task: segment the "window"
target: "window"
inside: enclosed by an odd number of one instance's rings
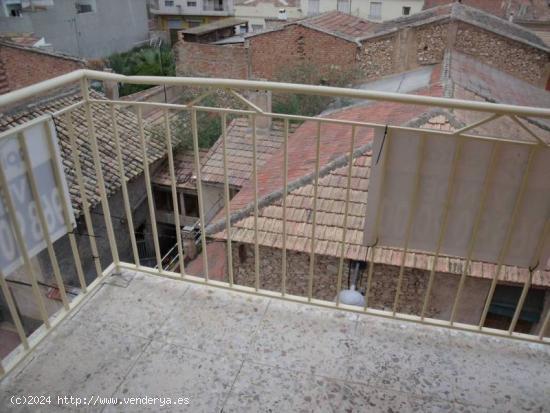
[[[190,7],[195,7],[197,6],[197,2],[195,1],[187,1],[187,6]]]
[[[173,212],[173,207],[172,196],[171,192],[164,190],[159,189],[155,189],[154,194],[154,200],[155,208],[161,211],[169,212]]]
[[[188,27],[192,28],[193,27],[197,27],[201,25],[202,23],[202,21],[200,20],[188,20]]]
[[[259,32],[263,30],[263,25],[259,24],[252,24],[251,26],[252,32]]]
[[[402,8],[402,14],[406,16],[409,15],[410,15],[411,8],[410,6],[406,6]]]
[[[191,194],[184,194],[184,200],[185,216],[195,217],[199,217],[199,212],[198,199],[197,195]]]
[[[497,285],[492,299],[484,326],[499,329],[508,329],[515,313],[518,302],[522,293],[522,288],[508,285]],[[540,321],[544,308],[545,291],[537,289],[530,289],[527,294],[514,331],[533,334],[532,328]]]
[[[79,14],[86,13],[95,12],[96,10],[96,1],[94,0],[78,0],[75,4],[77,13]]]
[[[318,15],[319,13],[320,8],[319,7],[319,0],[308,0],[308,15],[312,16],[313,15]]]
[[[382,15],[382,3],[380,2],[371,2],[370,4],[370,8],[369,17],[373,19],[381,19]]]
[[[8,16],[14,17],[18,17],[21,16],[22,8],[21,4],[7,4],[6,7],[8,14]]]
[[[172,0],[165,0],[164,3],[165,7],[173,7],[174,5],[174,1]]]
[[[337,9],[339,12],[346,13],[351,13],[350,2],[350,0],[338,0],[337,3]]]

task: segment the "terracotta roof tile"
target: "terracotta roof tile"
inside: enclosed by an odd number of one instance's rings
[[[92,116],[96,131],[106,189],[108,196],[112,195],[120,188],[121,182],[118,171],[110,111],[106,105],[96,105],[92,109]],[[136,116],[128,110],[116,108],[116,116],[118,125],[126,178],[131,179],[143,173],[141,149],[138,134],[138,125]],[[91,147],[89,140],[85,110],[82,106],[75,109],[72,114],[77,137],[77,144],[85,182],[87,198],[92,207],[100,202],[100,198],[94,166]],[[50,114],[81,100],[80,92],[72,92],[46,99],[9,112],[0,114],[0,131],[7,130],[12,127],[26,122],[42,115]],[[72,157],[72,150],[64,118],[56,116],[54,118],[62,156],[62,160],[68,184],[74,211],[77,216],[81,214],[82,201],[75,175],[75,169]],[[148,162],[153,162],[165,156],[166,145],[146,130],[146,137],[149,142],[148,149]],[[96,99],[105,99],[101,94],[92,91],[91,96]]]
[[[252,160],[253,156],[252,135],[247,119],[240,118],[232,121],[227,130],[227,151],[228,173],[229,184],[234,187],[240,188],[249,180],[252,173]],[[274,121],[268,137],[258,128],[256,137],[257,141],[257,166],[259,170],[271,156],[275,152],[279,150],[283,141],[283,123],[280,121]],[[223,141],[220,137],[205,157],[203,166],[201,170],[202,178],[204,182],[216,183],[220,184],[224,183],[223,156]],[[288,132],[293,132],[295,128],[293,125]]]

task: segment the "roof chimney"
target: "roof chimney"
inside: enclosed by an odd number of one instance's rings
[[[272,112],[272,95],[271,91],[259,90],[247,92],[245,96],[250,102],[265,112]],[[256,116],[256,126],[258,131],[266,131],[270,129],[272,120],[270,116]]]
[[[282,8],[278,10],[278,20],[282,20],[286,21],[288,17],[287,18],[287,14],[286,9]]]
[[[103,83],[103,90],[106,97],[111,100],[118,100],[119,96],[118,82],[111,80],[104,80]],[[104,68],[104,71],[107,72],[111,73],[114,71],[110,68]]]

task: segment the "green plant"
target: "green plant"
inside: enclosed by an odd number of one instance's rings
[[[282,82],[343,87],[351,85],[357,80],[358,74],[357,69],[344,69],[337,67],[332,67],[320,72],[318,66],[312,63],[306,62],[287,67],[275,76],[275,80]],[[322,112],[330,104],[332,99],[328,97],[312,95],[288,94],[273,94],[273,111],[277,113],[283,113],[310,116],[316,115]]]
[[[222,132],[222,125],[220,113],[197,110],[198,147],[205,149],[210,148],[217,140],[220,136]],[[170,127],[175,151],[193,150],[193,139],[191,123],[191,112],[186,110],[179,112],[170,119]],[[196,105],[218,108],[225,107],[240,109],[245,109],[244,104],[225,91],[221,90],[213,93],[196,102]],[[204,90],[193,88],[187,88],[182,93],[182,102],[189,102],[204,93]],[[157,126],[152,129],[153,134],[163,141],[165,131],[163,126]],[[234,115],[227,115],[227,121],[230,122],[236,116]]]
[[[174,60],[171,49],[168,47],[155,48],[149,47],[140,47],[124,53],[115,53],[107,58],[107,64],[114,72],[126,75],[172,76],[175,76],[175,67]],[[142,85],[122,84],[119,88],[120,95],[124,96],[150,88],[150,85]]]

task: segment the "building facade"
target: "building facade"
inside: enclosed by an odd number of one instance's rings
[[[146,42],[149,37],[148,17],[147,13],[146,0],[53,0],[38,2],[4,0],[0,2],[0,32],[32,32],[37,36],[41,37],[57,51],[71,55],[86,58],[103,58],[113,53],[127,51]]]
[[[157,30],[165,33],[167,38],[173,44],[178,40],[177,31],[183,29],[191,28],[210,23],[223,18],[234,15],[234,0],[154,0],[149,2],[149,11],[154,21],[154,25]]]

